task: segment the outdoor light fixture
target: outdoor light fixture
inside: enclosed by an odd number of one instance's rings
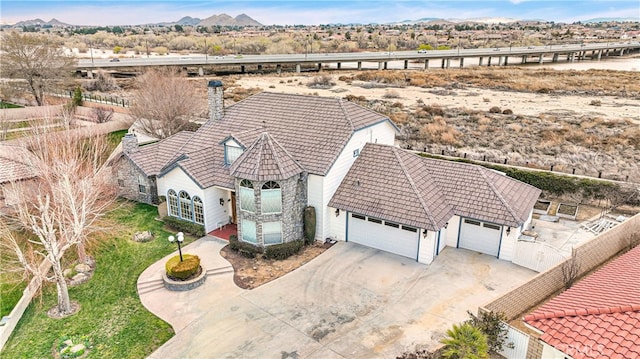
[[[423,236],[426,236],[428,232],[425,228],[423,231]]]
[[[508,227],[506,231],[507,235],[509,235],[511,231],[511,227]]]
[[[181,251],[181,244],[184,240],[184,236],[183,232],[178,232],[176,235],[176,237],[172,236],[169,236],[168,239],[170,243],[172,243],[177,240],[178,247],[180,259],[181,263],[183,260],[183,259]]]
[[[444,227],[446,230],[448,226],[448,222],[446,222],[444,226]]]
[[[340,210],[338,209],[336,209],[335,212],[336,217],[338,217],[340,213]]]
[[[223,198],[220,198],[219,201],[220,205],[223,206],[225,202]]]

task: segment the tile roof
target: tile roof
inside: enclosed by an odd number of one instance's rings
[[[282,146],[266,132],[259,136],[253,144],[245,150],[243,154],[231,165],[230,174],[234,177],[252,180],[264,181],[271,180],[282,180],[290,178],[303,172],[302,168]]]
[[[575,359],[590,358],[640,358],[640,281],[637,277],[640,273],[640,246],[632,250],[584,278],[572,287],[549,301],[524,318],[526,323],[543,332],[540,340],[570,355]]]
[[[31,154],[24,148],[19,146],[14,146],[0,145],[0,183],[5,183],[20,180],[32,178],[36,176],[35,170],[29,165],[25,159]]]
[[[479,166],[461,163],[424,158],[404,150],[391,146],[367,143],[329,203],[331,207],[337,208],[431,230],[439,230],[454,214],[510,226],[518,226],[525,222],[541,191],[536,188]]]
[[[254,142],[264,132],[277,139],[280,146],[306,171],[313,174],[325,175],[355,131],[385,121],[390,121],[387,117],[348,101],[336,98],[332,98],[263,92],[255,95],[226,108],[224,117],[220,120],[207,122],[191,136],[177,134],[154,145],[142,146],[137,153],[129,157],[148,175],[163,175],[167,169],[179,166],[183,168],[190,167],[190,174],[198,184],[204,188],[214,185],[225,186],[229,183],[233,183],[229,173],[229,166],[225,166],[222,141],[230,136],[246,147]],[[208,163],[194,163],[205,158]],[[213,153],[206,154],[202,152],[213,151]]]

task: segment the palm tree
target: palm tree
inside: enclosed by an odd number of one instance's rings
[[[444,358],[451,359],[484,359],[488,358],[488,346],[486,337],[479,329],[474,327],[468,323],[464,323],[460,325],[453,325],[452,329],[447,329],[447,337],[440,341],[445,344],[444,351],[442,355]]]

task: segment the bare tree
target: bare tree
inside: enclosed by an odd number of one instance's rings
[[[175,70],[165,69],[161,70],[150,70],[136,80],[137,89],[133,97],[133,104],[130,109],[130,113],[137,121],[142,131],[154,137],[165,138],[185,129],[191,120],[203,116],[204,107],[201,99],[197,97],[195,88],[187,79],[179,77]]]
[[[0,49],[3,53],[0,57],[0,66],[3,76],[25,79],[30,91],[39,106],[44,105],[44,92],[54,82],[67,77],[71,74],[76,61],[73,57],[65,55],[61,47],[57,46],[49,37],[36,35],[18,33],[13,31],[3,33]]]
[[[108,206],[115,198],[115,192],[109,182],[106,171],[100,171],[108,153],[105,139],[100,136],[83,138],[71,131],[61,131],[32,137],[28,142],[28,155],[25,160],[36,173],[36,177],[29,181],[16,181],[9,186],[7,196],[16,199],[8,215],[0,219],[0,238],[3,246],[15,255],[16,262],[26,272],[43,280],[56,283],[58,296],[57,315],[64,316],[73,312],[65,279],[63,273],[62,260],[67,250],[77,246],[79,261],[87,263],[85,244],[89,234],[96,229],[96,220],[106,212]],[[52,273],[40,273],[38,269],[43,259],[51,263]],[[17,236],[9,228],[10,223],[25,236]]]
[[[580,273],[581,266],[579,261],[574,254],[572,257],[565,261],[562,265],[562,274],[563,282],[565,286],[565,289],[570,289],[577,279]]]

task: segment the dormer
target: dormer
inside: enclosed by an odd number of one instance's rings
[[[241,156],[245,149],[245,147],[236,139],[232,136],[225,138],[221,143],[224,147],[224,157],[225,165],[231,165],[237,158]]]

